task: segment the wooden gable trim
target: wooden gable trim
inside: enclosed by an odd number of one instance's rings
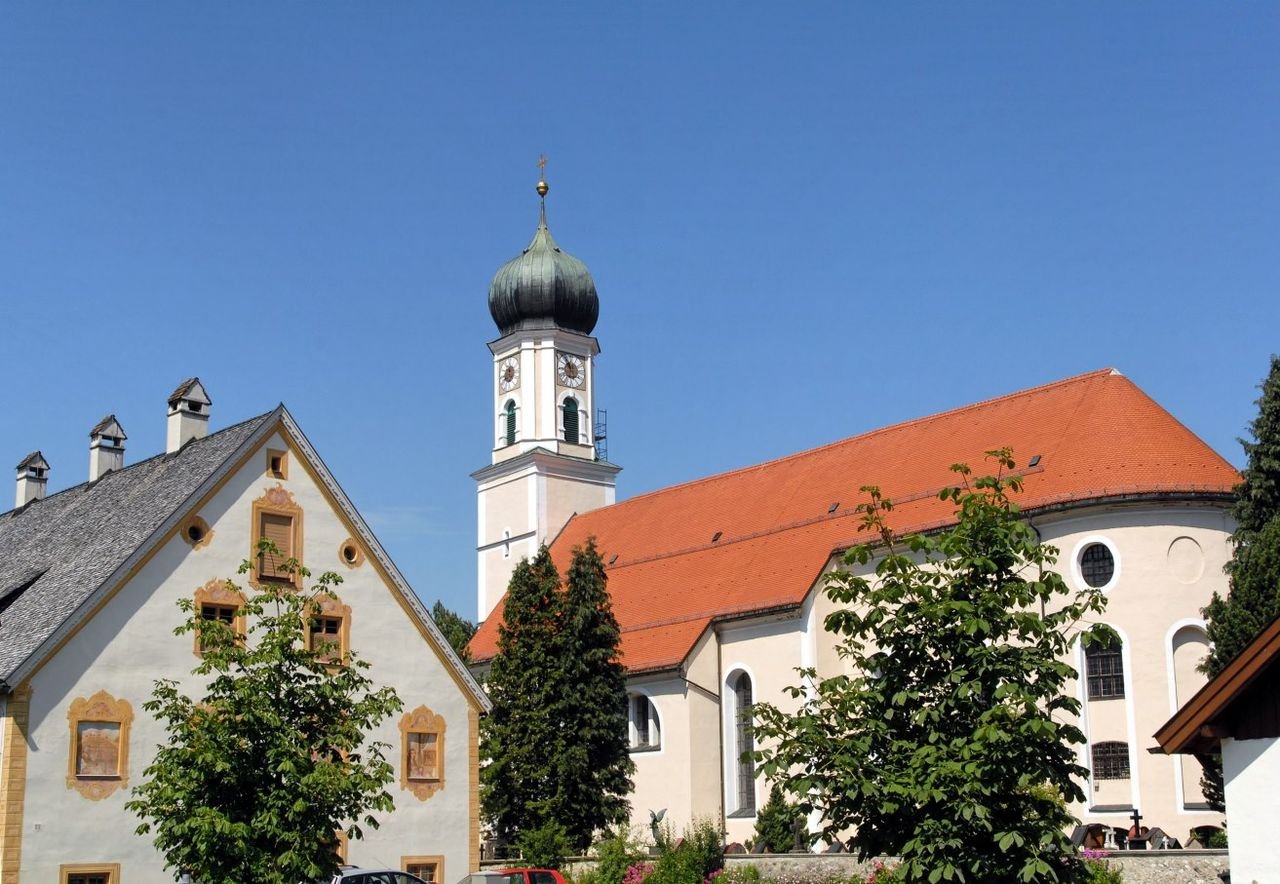
[[[1155,739],[1166,753],[1172,754],[1202,751],[1226,736],[1218,721],[1280,655],[1280,618],[1277,618],[1218,675],[1206,684],[1156,732]]]
[[[21,859],[27,765],[30,697],[30,684],[24,684],[6,696],[6,714],[3,723],[3,756],[0,760],[0,867],[4,870],[0,876],[0,884],[18,884]]]

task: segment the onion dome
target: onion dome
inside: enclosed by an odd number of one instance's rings
[[[505,335],[520,329],[541,328],[559,328],[587,334],[591,333],[597,321],[599,306],[595,284],[585,264],[562,250],[555,241],[546,223],[544,202],[540,212],[540,220],[532,241],[522,253],[499,268],[492,281],[488,297],[489,310],[501,334]],[[539,180],[538,193],[544,197],[548,186]]]

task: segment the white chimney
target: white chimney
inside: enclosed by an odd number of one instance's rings
[[[20,508],[32,502],[43,498],[46,493],[49,465],[39,450],[30,454],[17,465],[17,476],[15,508]]]
[[[208,421],[211,402],[199,378],[190,378],[178,386],[168,399],[168,419],[166,452],[172,453],[177,451],[190,440],[204,438],[208,433]]]
[[[124,441],[127,437],[116,417],[112,414],[106,416],[91,430],[90,439],[89,482],[96,481],[110,471],[121,469],[124,465]]]

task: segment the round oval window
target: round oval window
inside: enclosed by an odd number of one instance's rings
[[[1108,584],[1113,578],[1115,571],[1115,561],[1111,550],[1105,545],[1101,543],[1094,543],[1089,545],[1083,550],[1080,560],[1080,572],[1086,584],[1094,588],[1099,588]]]

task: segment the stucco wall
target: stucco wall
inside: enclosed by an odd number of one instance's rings
[[[245,585],[236,568],[250,553],[252,502],[279,481],[265,477],[265,451],[259,449],[199,511],[214,533],[208,545],[195,550],[177,535],[171,538],[32,679],[31,732],[22,859],[24,881],[56,881],[59,863],[120,862],[123,880],[140,883],[173,881],[149,840],[132,834],[138,821],[124,809],[129,787],[138,783],[164,733],[143,707],[158,677],[176,677],[189,694],[200,688],[189,672],[196,662],[191,635],[172,635],[182,616],[175,603],[212,579],[231,578]],[[367,555],[362,566],[348,569],[339,558],[339,547],[352,533],[293,452],[289,478],[281,483],[303,510],[304,562],[315,572],[334,569],[345,578],[337,594],[352,609],[350,638],[352,649],[371,664],[374,682],[394,684],[408,711],[423,704],[446,719],[444,788],[425,803],[393,784],[397,812],[349,847],[351,862],[399,865],[401,855],[443,855],[445,881],[465,874],[469,860],[468,699],[404,610]],[[67,784],[71,742],[67,712],[72,701],[104,691],[131,704],[134,718],[129,741],[128,786],[100,800],[89,800]],[[388,754],[400,773],[399,715],[395,715],[372,736],[393,746]],[[265,447],[284,448],[284,440],[274,437]]]
[[[1280,852],[1276,848],[1276,791],[1280,778],[1280,739],[1270,738],[1253,740],[1223,739],[1222,752],[1226,803],[1231,808],[1230,849],[1234,881],[1242,883],[1280,881]]]

